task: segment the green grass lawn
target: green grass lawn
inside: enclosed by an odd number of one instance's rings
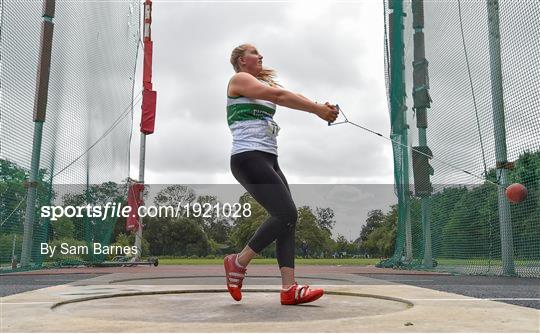
[[[363,258],[323,259],[307,259],[297,258],[294,264],[303,265],[374,265],[380,262],[380,259],[376,258],[365,259]],[[210,259],[206,258],[193,259],[189,258],[159,257],[159,265],[223,265],[223,259],[221,258]],[[437,259],[439,265],[450,266],[463,266],[486,265],[488,264],[488,260],[484,259],[468,260],[460,259]],[[277,264],[277,260],[272,258],[256,258],[251,261],[250,265],[272,265]],[[526,265],[527,261],[515,260],[515,265]],[[501,265],[500,260],[492,260],[490,265]]]
[[[330,259],[300,259],[296,258],[295,264],[300,265],[372,265],[376,264],[381,260],[377,259]],[[224,260],[220,258],[212,259],[208,259],[204,258],[200,259],[170,258],[159,258],[159,265],[222,265]],[[250,265],[272,265],[277,264],[277,259],[263,259],[265,258],[258,259],[256,258],[251,261]]]
[[[356,265],[360,266],[375,265],[381,261],[377,258],[366,259],[362,258],[326,259],[307,259],[297,258],[294,262],[298,265],[338,265],[347,266]],[[167,256],[158,257],[160,265],[223,265],[223,258],[218,258],[211,259],[209,258],[184,258]],[[464,267],[485,266],[489,264],[493,266],[501,266],[501,261],[493,258],[490,263],[485,259],[437,259],[439,267],[445,266],[450,268],[455,267]],[[256,258],[251,261],[250,265],[277,265],[277,260],[272,258]],[[516,259],[514,262],[516,266],[525,267],[531,267],[538,268],[540,262],[533,260],[520,260]],[[3,262],[0,265],[1,269],[9,269],[12,263]],[[43,266],[52,265],[56,262],[44,262]]]

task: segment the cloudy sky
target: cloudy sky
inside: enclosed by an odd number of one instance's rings
[[[152,34],[154,43],[153,84],[158,93],[156,132],[147,139],[145,183],[153,184],[239,185],[230,172],[231,135],[226,122],[226,86],[233,72],[229,59],[232,48],[243,43],[255,44],[264,57],[264,65],[277,70],[280,82],[285,88],[316,101],[338,103],[350,120],[385,135],[389,135],[389,118],[385,95],[383,43],[383,3],[375,0],[326,1],[300,0],[296,1],[154,0]],[[483,179],[465,174],[459,168],[481,175],[485,159],[487,168],[495,167],[495,131],[493,123],[487,15],[485,3],[480,1],[463,2],[459,11],[456,1],[425,1],[426,56],[429,62],[430,94],[433,100],[429,113],[428,144],[435,154],[431,163],[436,171],[431,180],[434,184],[478,183]],[[296,205],[349,202],[363,213],[350,221],[357,233],[368,209],[384,209],[396,200],[392,193],[393,175],[392,149],[389,141],[347,124],[329,127],[313,114],[279,107],[275,119],[282,129],[278,138],[280,165],[290,184],[324,184],[330,186],[316,195],[302,188],[295,197]],[[515,161],[524,151],[536,151],[540,148],[537,138],[540,121],[534,112],[538,109],[539,64],[537,51],[539,22],[538,2],[507,0],[500,3],[502,45],[501,51],[508,160]],[[32,123],[25,125],[19,120],[21,109],[32,114],[35,75],[30,66],[3,66],[4,78],[13,79],[15,89],[5,90],[17,113],[3,113],[2,128],[7,134],[2,139],[0,156],[11,158],[27,168],[30,164]],[[55,179],[59,183],[86,179],[86,162],[93,166],[91,178],[97,181],[123,172],[122,165],[101,160],[100,151],[81,160],[92,141],[79,140],[78,132],[66,127],[57,135],[61,154],[55,156],[57,140],[44,140],[42,164],[57,163],[52,168],[66,170]],[[5,39],[11,51],[2,54],[4,63],[31,64],[37,59],[37,43],[19,43],[20,33],[38,37],[41,16],[19,17],[20,7],[8,6]],[[92,108],[103,110],[116,107],[105,100],[81,90],[51,96],[56,123],[49,121],[45,130],[55,134],[57,123],[87,121],[76,106],[90,96]],[[93,71],[83,57],[53,57],[51,91],[61,91],[80,82],[81,73]],[[412,23],[410,14],[405,17],[406,71],[409,143],[417,146],[417,131],[411,110]],[[140,104],[135,107],[130,176],[138,180]],[[67,37],[86,11],[65,11],[58,12],[56,28]],[[375,195],[359,188],[346,185],[382,184],[389,195]],[[76,49],[82,39],[64,38],[58,46]],[[102,136],[100,125],[89,130],[91,136]],[[142,53],[140,49],[137,79],[142,77]],[[96,37],[92,40],[98,51],[104,41]],[[24,2],[33,11],[40,11],[35,2]],[[90,86],[99,84],[91,80],[101,75],[86,75]],[[304,201],[302,192],[311,196],[313,202]],[[119,44],[114,50],[128,57]],[[25,150],[20,149],[19,143],[29,143]],[[123,29],[130,33],[133,27],[128,24]],[[238,194],[223,199],[232,201]]]
[[[153,10],[154,68],[154,85],[159,94],[156,133],[148,138],[146,173],[146,183],[219,184],[237,184],[230,171],[229,163],[231,136],[226,123],[226,84],[234,72],[228,60],[233,47],[246,42],[256,45],[264,57],[264,65],[276,70],[284,87],[314,100],[339,104],[350,120],[385,135],[389,135],[389,118],[385,96],[383,44],[384,22],[382,1],[369,0],[347,1],[307,1],[156,1]],[[488,21],[485,3],[478,1],[463,2],[460,11],[455,1],[426,1],[425,6],[426,53],[429,63],[430,94],[433,100],[429,113],[428,142],[436,158],[430,161],[436,172],[431,181],[435,184],[482,183],[483,162],[490,168],[495,167],[495,152],[488,37]],[[336,209],[336,232],[353,239],[357,236],[369,209],[386,209],[397,200],[393,192],[393,162],[390,142],[348,124],[329,126],[312,114],[280,107],[274,117],[282,129],[278,138],[280,165],[290,184],[325,184],[327,187],[291,187],[297,205],[328,206]],[[534,2],[501,1],[502,62],[503,66],[506,139],[509,160],[514,162],[525,150],[538,151],[538,142],[533,135],[540,126],[532,111],[537,104],[535,89],[538,85],[538,57],[531,50],[537,47],[538,20],[534,19],[539,5]],[[406,84],[410,144],[418,145],[416,122],[412,111],[412,14],[405,16]],[[228,193],[223,186],[213,190],[225,200],[233,201],[243,189]],[[138,140],[133,140],[132,174],[137,171]],[[473,177],[454,167],[450,163],[477,175]],[[410,1],[404,5],[410,14]],[[368,184],[380,184],[372,189]]]
[[[156,132],[147,138],[147,153],[145,181],[150,184],[162,183],[225,184],[237,183],[230,171],[229,161],[232,138],[227,125],[225,107],[227,82],[234,73],[229,62],[230,53],[235,46],[247,42],[256,45],[264,58],[264,65],[277,70],[280,82],[286,89],[302,94],[315,101],[338,103],[351,120],[385,134],[389,133],[389,118],[385,100],[383,54],[383,7],[380,1],[310,1],[266,2],[202,1],[154,1],[152,35],[154,42],[153,78],[154,88],[158,93]],[[282,129],[278,138],[280,165],[290,183],[300,184],[393,183],[391,146],[389,142],[347,124],[329,127],[314,115],[279,106],[275,118]],[[138,168],[138,136],[133,136],[131,176],[137,177]],[[135,115],[136,127],[140,116]]]

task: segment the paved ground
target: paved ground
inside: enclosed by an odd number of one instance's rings
[[[249,268],[245,284],[243,300],[239,303],[232,300],[225,289],[221,266],[174,266],[119,268],[83,268],[39,271],[1,276],[2,314],[2,332],[26,331],[163,332],[216,332],[306,332],[332,331],[337,332],[416,332],[421,331],[444,332],[540,332],[540,280],[498,277],[458,276],[352,266],[302,266],[297,268],[297,280],[301,283],[324,287],[328,293],[315,303],[299,307],[288,307],[279,305],[279,272],[275,266],[256,265]],[[307,320],[317,319],[313,327],[306,327]]]
[[[455,276],[451,275],[439,276],[411,275],[404,277],[400,275],[376,274],[361,274],[365,277],[371,277],[384,280],[395,283],[411,285],[447,292],[478,298],[491,299],[506,303],[540,309],[540,279],[533,278],[500,277],[478,276]]]
[[[71,283],[76,281],[100,276],[101,274],[73,274],[31,275],[26,274],[24,275],[8,275],[0,276],[1,285],[0,286],[0,297],[12,295],[27,291],[30,291],[53,286]]]
[[[492,299],[506,303],[540,309],[540,279],[534,278],[521,278],[509,277],[446,275],[438,273],[433,274],[425,272],[401,271],[369,267],[343,266],[307,266],[300,271],[308,280],[314,272],[326,273],[325,279],[342,285],[359,284],[370,284],[369,281],[362,281],[361,277],[365,277],[388,281],[388,284],[403,284],[429,288],[435,290],[454,293],[477,298]],[[188,285],[201,284],[200,276],[204,276],[204,284],[222,284],[221,266],[162,266],[157,268],[140,267],[126,268],[82,268],[47,270],[35,271],[1,276],[0,296],[6,296],[26,291],[88,279],[110,274],[121,274],[117,280],[128,282],[132,284],[141,284],[141,278],[148,277],[152,280],[151,284],[159,285],[177,283]],[[271,284],[278,274],[273,266],[251,266],[247,276],[253,276],[253,280],[245,279],[251,285]],[[361,278],[346,278],[330,277],[337,274],[352,274]]]

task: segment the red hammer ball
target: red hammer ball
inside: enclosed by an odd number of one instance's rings
[[[526,187],[519,183],[513,183],[507,187],[505,192],[509,202],[514,203],[519,203],[526,199],[528,192]]]

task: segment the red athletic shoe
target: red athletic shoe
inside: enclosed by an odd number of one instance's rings
[[[307,285],[298,285],[295,281],[295,284],[286,290],[282,289],[280,294],[281,300],[281,305],[294,305],[312,302],[320,298],[324,293],[323,289],[312,289]]]
[[[236,265],[236,260],[237,254],[232,254],[224,257],[224,265],[226,277],[226,281],[228,290],[231,295],[236,301],[240,301],[242,297],[241,290],[242,286],[242,282],[244,278],[246,272],[246,268],[243,268]]]

